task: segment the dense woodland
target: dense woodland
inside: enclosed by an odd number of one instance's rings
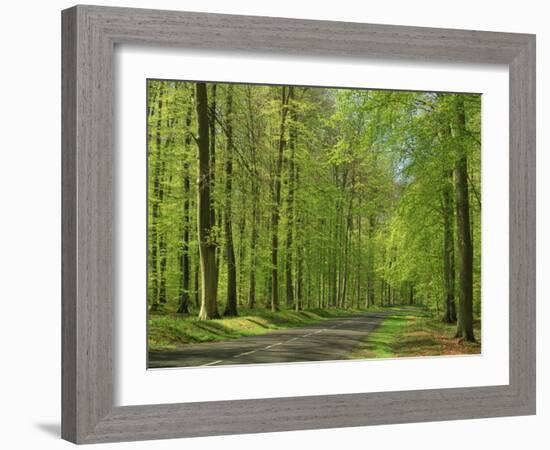
[[[448,323],[457,321],[457,337],[474,340],[472,321],[480,316],[480,163],[480,95],[475,95],[239,84],[162,81],[148,81],[148,302],[150,310],[159,314],[170,309],[202,320],[237,315],[240,309],[368,308],[390,305],[426,305]]]

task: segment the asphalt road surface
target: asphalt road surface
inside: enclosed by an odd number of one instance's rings
[[[181,349],[158,352],[154,351],[149,352],[148,368],[155,368],[205,366],[236,364],[282,363],[290,362],[321,361],[349,359],[352,352],[367,335],[379,326],[385,316],[391,312],[374,312],[321,321],[307,326],[275,331],[266,334],[241,338],[220,342],[189,344]]]

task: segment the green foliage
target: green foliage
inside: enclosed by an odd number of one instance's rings
[[[438,317],[443,314],[445,298],[443,268],[445,211],[442,200],[444,190],[453,187],[452,171],[456,156],[453,149],[460,144],[467,152],[471,221],[474,252],[474,311],[478,317],[481,310],[481,208],[480,95],[464,95],[467,122],[466,135],[458,138],[452,133],[453,94],[295,87],[284,132],[281,137],[281,86],[233,85],[231,116],[227,112],[228,84],[217,84],[215,108],[212,99],[212,84],[208,84],[210,99],[209,115],[216,141],[212,170],[212,206],[217,218],[209,238],[216,243],[218,266],[218,303],[222,311],[226,296],[227,271],[223,220],[226,214],[225,165],[228,154],[227,124],[232,128],[232,208],[233,240],[236,257],[238,305],[241,310],[249,303],[251,288],[255,295],[255,318],[269,302],[272,280],[272,241],[271,221],[278,149],[281,138],[285,143],[281,175],[281,209],[277,235],[279,243],[277,268],[280,287],[290,276],[294,297],[304,309],[333,310],[404,304],[423,304]],[[188,291],[193,312],[200,284],[196,202],[197,152],[194,83],[150,80],[148,86],[148,303],[154,311],[150,330],[154,346],[176,341],[195,342],[219,336],[227,338],[251,331],[248,319],[225,319],[207,326],[173,314],[182,297],[182,254],[187,253],[190,265]],[[189,206],[188,226],[184,220],[184,204]],[[279,288],[281,304],[285,304],[285,289]],[[450,221],[456,226],[454,209]],[[184,228],[189,237],[184,243]]]

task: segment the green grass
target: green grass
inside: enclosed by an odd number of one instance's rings
[[[310,309],[301,311],[285,310],[274,312],[261,308],[252,310],[248,309],[240,309],[238,317],[202,321],[196,320],[196,315],[190,316],[183,316],[170,311],[149,314],[148,327],[148,341],[150,350],[162,350],[178,348],[186,344],[193,343],[217,341],[233,339],[245,336],[257,335],[281,329],[302,326],[328,319],[344,316],[360,312],[359,310],[339,309],[335,308],[325,309]]]
[[[359,358],[382,358],[395,356],[395,345],[396,337],[404,334],[407,327],[408,316],[404,316],[400,314],[398,314],[387,317],[377,329],[369,335],[366,342],[355,352],[353,356]]]
[[[470,343],[454,338],[457,325],[444,323],[427,312],[418,310],[399,313],[386,317],[380,326],[372,333],[366,339],[353,354],[353,358],[363,359],[368,358],[379,358],[425,356],[468,354],[479,354],[481,350],[480,337],[480,321],[475,321],[474,330],[478,342]]]

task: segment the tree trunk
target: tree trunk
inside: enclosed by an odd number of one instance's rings
[[[358,257],[357,263],[356,286],[356,303],[358,309],[360,305],[361,293],[362,257],[361,252]],[[358,238],[357,247],[360,252],[362,249],[362,245],[361,238],[362,240],[361,231],[361,217],[359,214],[357,217],[357,230]]]
[[[455,293],[454,292],[455,288],[454,283],[455,279],[454,270],[454,238],[453,227],[454,217],[452,195],[452,172],[447,177],[446,184],[443,189],[444,243],[444,253],[443,257],[444,279],[445,311],[443,321],[447,323],[456,323]]]
[[[278,251],[279,247],[278,238],[278,234],[281,204],[281,177],[283,157],[284,150],[286,143],[285,135],[286,131],[286,120],[288,109],[288,104],[289,96],[285,85],[281,90],[281,114],[280,129],[278,143],[278,153],[275,171],[275,176],[272,197],[271,234],[272,238],[271,247],[271,262],[272,266],[271,279],[271,307],[272,311],[277,311],[279,307],[278,274]]]
[[[454,99],[454,110],[453,133],[456,151],[456,158],[454,171],[455,183],[455,196],[457,223],[457,230],[459,262],[459,291],[460,297],[457,328],[456,336],[468,341],[475,341],[473,330],[473,256],[470,224],[467,170],[467,156],[463,141],[465,132],[465,121],[464,100],[462,96],[456,95]]]
[[[217,83],[211,83],[211,94],[208,116],[209,121],[208,125],[209,141],[209,187],[210,193],[209,208],[211,235],[211,239],[214,246],[215,256],[216,284],[215,288],[217,294],[219,268],[220,266],[220,257],[221,253],[219,249],[219,242],[218,240],[221,228],[221,214],[216,214],[216,138],[217,94]]]
[[[296,312],[297,311],[301,310],[303,306],[303,272],[304,274],[303,266],[304,250],[303,241],[302,218],[302,214],[294,208],[293,213],[295,215],[297,228],[296,235],[297,246],[296,257],[297,262],[296,275],[296,297],[294,303]],[[294,176],[294,184],[295,188],[299,185],[300,179],[300,168],[294,162],[293,166],[295,171]],[[297,120],[295,116],[293,120]]]
[[[336,215],[334,219],[334,230],[333,239],[330,245],[329,255],[330,273],[329,287],[330,291],[330,306],[335,307],[337,306],[337,248],[338,226],[338,221],[337,216],[339,212],[338,207],[336,210]]]
[[[354,193],[352,188],[352,190],[349,203],[348,212],[346,219],[346,225],[344,233],[344,254],[343,258],[342,279],[343,277],[342,290],[341,307],[346,308],[348,304],[347,299],[348,293],[348,275],[349,257],[351,237],[351,232],[353,221],[352,217],[353,201],[353,197]]]
[[[159,293],[158,297],[159,303],[165,304],[167,300],[167,232],[164,226],[160,233],[158,233],[159,239],[159,257],[160,275]],[[162,209],[167,203],[166,199],[170,194],[170,188],[172,184],[172,175],[168,175],[168,180],[166,180],[167,169],[166,171],[166,160],[163,159],[161,167],[161,173],[159,191],[159,217],[162,216]],[[166,147],[169,152],[175,140],[172,131],[175,124],[174,119],[167,119],[167,127],[169,131],[169,137],[166,141]]]
[[[159,234],[159,262],[160,270],[159,275],[160,279],[158,301],[163,304],[167,301],[166,277],[167,257],[167,251],[166,234],[167,233],[163,232]],[[161,190],[160,203],[162,204],[165,194],[164,189]]]
[[[160,202],[159,193],[161,181],[162,151],[161,131],[163,107],[163,96],[164,92],[161,84],[157,100],[158,104],[156,112],[155,135],[155,160],[153,186],[153,195],[151,221],[151,262],[150,266],[151,274],[150,278],[151,282],[151,310],[158,310],[159,300],[159,288],[160,284],[159,263],[160,258],[159,243],[159,230]]]
[[[256,251],[258,236],[258,205],[259,199],[257,174],[256,173],[252,176],[255,178],[252,182],[252,213],[251,230],[250,253],[249,283],[248,302],[248,308],[255,308],[256,296],[256,277],[257,255],[257,249]]]
[[[251,206],[250,255],[248,297],[248,307],[252,309],[256,303],[256,268],[258,263],[257,258],[257,245],[259,230],[259,175],[257,167],[256,154],[256,141],[254,129],[255,118],[253,114],[251,91],[247,90],[248,120],[248,135],[250,147],[252,177],[250,177],[251,184],[252,204]]]
[[[375,218],[373,214],[370,214],[368,220],[368,240],[369,244],[368,247],[367,266],[368,264],[367,273],[367,296],[366,294],[367,302],[366,300],[367,306],[374,306],[375,302],[375,280],[373,264],[374,263],[373,252],[373,245],[375,226]]]
[[[195,272],[194,270],[194,303],[196,308],[200,308],[201,299],[200,278],[200,252],[197,247],[196,261],[194,263]]]
[[[198,127],[198,136],[197,196],[198,235],[201,270],[201,306],[199,314],[199,320],[218,318],[217,297],[216,247],[213,237],[211,217],[211,194],[210,189],[211,183],[209,132],[208,97],[205,83],[196,83],[196,104]]]
[[[246,269],[245,265],[246,253],[245,240],[246,220],[246,216],[243,214],[240,219],[238,227],[239,231],[239,241],[238,260],[237,264],[238,270],[237,291],[238,305],[242,306],[245,302],[244,298],[245,296],[244,292],[245,282],[245,273]],[[246,211],[246,207],[242,209]]]
[[[290,156],[288,162],[288,178],[287,219],[286,258],[285,262],[286,288],[286,304],[290,309],[294,304],[294,289],[292,273],[293,245],[294,209],[294,194],[296,185],[295,172],[295,158],[296,136],[296,112],[294,107],[290,107],[290,112],[291,122],[289,126],[289,142]],[[293,97],[293,93],[292,88],[289,88],[289,100],[292,101]]]
[[[303,283],[304,285],[303,278],[303,257],[300,253],[297,256],[296,287],[296,296],[294,305],[296,311],[300,311],[303,307],[303,298],[304,294]]]
[[[226,200],[225,205],[224,224],[224,228],[226,248],[227,272],[227,301],[224,316],[237,316],[237,297],[236,274],[236,265],[232,231],[232,191],[233,161],[232,157],[233,147],[232,112],[233,106],[233,85],[229,83],[227,94],[227,113],[226,136],[227,140],[226,153],[225,176],[225,194]]]
[[[191,102],[187,112],[186,121],[186,136],[184,141],[185,145],[185,153],[183,167],[183,193],[184,197],[183,206],[183,231],[182,242],[181,269],[182,273],[181,278],[180,302],[178,310],[178,313],[185,314],[189,314],[190,288],[190,261],[189,254],[190,224],[190,219],[189,215],[190,211],[190,180],[188,154],[191,141],[190,133],[190,129],[192,117],[192,109]]]

